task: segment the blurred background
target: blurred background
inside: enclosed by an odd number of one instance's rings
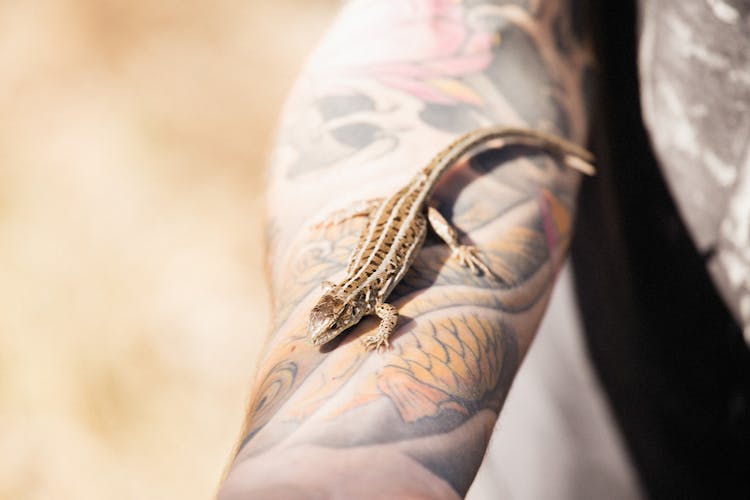
[[[239,432],[250,383],[267,329],[268,308],[262,264],[263,173],[279,109],[304,57],[332,19],[336,0],[5,0],[0,2],[0,499],[210,499]]]

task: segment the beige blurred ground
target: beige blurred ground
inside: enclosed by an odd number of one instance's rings
[[[203,499],[211,497],[241,423],[247,391],[269,318],[261,265],[262,233],[260,217],[263,169],[278,109],[303,57],[331,19],[336,0],[202,0],[0,0],[0,499]]]

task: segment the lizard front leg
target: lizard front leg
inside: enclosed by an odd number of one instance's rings
[[[394,306],[386,303],[381,302],[375,305],[375,313],[381,320],[376,334],[365,337],[362,342],[366,349],[370,350],[384,348],[389,349],[389,343],[388,339],[395,329],[398,321],[398,311]]]
[[[346,207],[327,214],[325,218],[314,223],[313,228],[327,227],[340,224],[350,219],[362,216],[369,216],[383,202],[383,198],[374,198],[355,202]]]
[[[457,259],[462,266],[467,267],[475,274],[480,274],[480,272],[487,276],[496,276],[482,260],[479,254],[479,250],[474,246],[460,244],[456,230],[440,213],[435,207],[429,205],[427,215],[431,226],[435,232],[450,248],[452,252],[452,258]]]

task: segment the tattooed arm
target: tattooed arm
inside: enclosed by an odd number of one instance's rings
[[[590,60],[579,33],[573,32],[573,7],[564,0],[493,1],[421,0],[355,0],[348,2],[326,38],[312,56],[287,105],[270,175],[269,199],[268,267],[274,305],[272,333],[257,375],[243,437],[221,492],[221,498],[339,497],[344,498],[454,498],[465,494],[478,468],[509,386],[541,320],[557,271],[567,252],[579,175],[537,151],[519,148],[480,151],[454,168],[439,185],[435,197],[441,211],[461,229],[463,240],[477,244],[490,268],[508,284],[473,275],[450,260],[447,246],[429,237],[412,268],[390,297],[401,317],[387,353],[366,352],[357,339],[372,332],[378,322],[366,319],[323,350],[306,343],[306,323],[323,281],[341,278],[364,221],[356,218],[318,229],[313,222],[353,202],[391,194],[457,134],[489,124],[520,125],[556,132],[582,144],[587,132],[583,84]]]

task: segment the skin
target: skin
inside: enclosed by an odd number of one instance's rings
[[[579,175],[538,150],[524,147],[480,150],[466,157],[440,180],[433,197],[441,213],[457,227],[461,242],[479,247],[484,262],[502,281],[468,271],[450,258],[451,249],[430,232],[409,271],[388,298],[400,315],[389,349],[379,353],[365,350],[358,340],[376,332],[379,318],[368,317],[321,347],[308,343],[308,322],[312,308],[322,296],[321,282],[341,282],[365,220],[359,216],[324,226],[315,223],[356,201],[386,197],[396,192],[443,147],[464,132],[492,124],[524,126],[558,134],[582,145],[588,129],[583,86],[591,61],[583,35],[574,31],[569,20],[574,6],[562,1],[355,0],[348,2],[307,65],[288,101],[269,176],[267,252],[274,321],[251,393],[247,421],[218,498],[459,498],[465,494],[478,468],[512,380],[541,320],[558,270],[567,255]]]

